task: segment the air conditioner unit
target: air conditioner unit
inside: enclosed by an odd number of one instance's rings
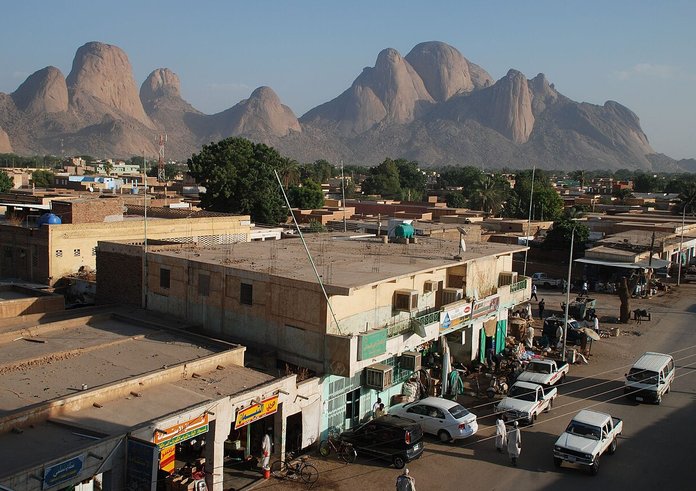
[[[463,289],[456,288],[452,288],[448,287],[442,289],[442,304],[448,304],[453,303],[459,300],[463,299],[464,294],[463,293]]]
[[[412,290],[402,289],[404,290],[396,290],[394,294],[394,310],[412,312],[418,310],[418,291]]]
[[[365,368],[365,386],[376,389],[380,391],[387,389],[393,385],[393,373],[394,367],[389,365],[381,364],[375,364]]]
[[[424,293],[433,292],[437,291],[439,286],[438,281],[430,280],[428,280],[424,282],[424,287],[423,289]]]
[[[518,281],[518,272],[500,272],[499,277],[499,282],[498,287],[512,284]]]
[[[421,355],[419,352],[411,351],[406,351],[401,354],[400,361],[400,366],[402,370],[416,371],[421,368]]]

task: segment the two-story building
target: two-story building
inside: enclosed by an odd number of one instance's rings
[[[140,303],[140,285],[145,285],[145,303],[150,310],[169,313],[201,326],[204,332],[263,350],[283,365],[322,375],[322,428],[352,426],[367,416],[377,396],[387,403],[392,395],[400,394],[403,382],[419,368],[424,355],[437,350],[445,335],[454,358],[465,362],[483,356],[487,344],[493,344],[499,352],[504,346],[509,308],[529,299],[531,283],[512,271],[512,253],[524,251],[525,247],[496,244],[474,244],[461,251],[457,242],[421,239],[416,243],[388,243],[378,238],[319,235],[307,239],[312,263],[299,239],[203,248],[169,243],[149,246],[144,269],[141,265],[143,251],[140,245],[109,242],[99,242],[97,262],[98,276],[97,302]],[[142,270],[146,270],[146,282],[142,280]]]

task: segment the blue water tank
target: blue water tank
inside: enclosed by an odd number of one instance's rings
[[[395,227],[395,231],[394,232],[396,237],[405,238],[409,238],[413,237],[415,232],[414,227],[410,224],[405,223],[401,223]]]
[[[57,224],[61,224],[62,220],[56,215],[52,213],[46,213],[42,215],[41,215],[37,221],[37,225],[40,226],[44,224],[51,224],[49,225]]]

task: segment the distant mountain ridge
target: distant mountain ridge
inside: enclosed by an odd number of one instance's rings
[[[418,43],[405,57],[391,47],[380,52],[373,67],[365,68],[349,88],[335,98],[312,109],[298,119],[270,87],[260,87],[234,106],[211,116],[201,113],[181,97],[179,77],[168,68],[155,68],[138,90],[127,55],[119,47],[92,41],[79,48],[67,78],[55,67],[46,67],[29,76],[12,94],[0,94],[0,152],[12,151],[23,154],[57,154],[63,149],[66,154],[88,154],[100,157],[125,157],[156,154],[157,134],[166,132],[169,137],[166,152],[167,158],[187,158],[207,143],[231,136],[242,136],[274,146],[283,154],[303,162],[321,159],[374,166],[386,157],[416,159],[424,165],[468,165],[517,168],[537,167],[560,169],[647,169],[671,171],[680,170],[679,163],[665,156],[656,156],[633,111],[611,100],[602,106],[575,102],[557,92],[542,73],[530,80],[519,71],[511,70],[497,82],[484,69],[466,59],[456,48],[440,42]]]

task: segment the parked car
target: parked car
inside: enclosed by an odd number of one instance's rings
[[[682,275],[682,281],[686,282],[687,283],[694,281],[696,281],[696,272],[688,272]]]
[[[563,434],[559,437],[554,446],[553,453],[555,467],[560,467],[564,461],[588,467],[589,471],[594,475],[598,473],[600,458],[604,453],[613,454],[616,450],[619,436],[623,429],[623,423],[621,419],[612,417],[608,414],[587,410],[582,410],[573,418]]]
[[[422,438],[423,432],[419,424],[405,419],[390,415],[385,415],[367,422],[354,429],[345,431],[340,435],[341,439],[353,445],[359,455],[366,454],[391,462],[398,469],[402,468],[409,462],[420,457],[424,448]]]
[[[557,288],[562,287],[564,282],[563,279],[555,279],[550,277],[545,273],[538,272],[532,275],[532,283],[535,285],[547,288],[551,288],[553,287]]]
[[[563,380],[569,371],[569,365],[567,362],[550,359],[534,359],[529,362],[522,373],[518,375],[517,380],[520,381],[549,386],[554,385]]]
[[[675,376],[675,365],[672,355],[652,352],[646,352],[637,360],[626,375],[626,379],[624,391],[627,396],[633,398],[638,401],[650,400],[660,405],[663,396],[669,392]]]
[[[582,337],[586,335],[584,332],[579,330],[582,328],[576,319],[569,317],[567,325],[566,344],[571,345],[580,345],[582,341]],[[557,325],[563,325],[563,317],[550,316],[544,319],[544,324],[542,332],[542,335],[548,338],[552,345],[555,345],[558,341],[556,338]]]
[[[442,442],[466,438],[475,434],[478,430],[477,417],[458,403],[446,399],[435,397],[428,397],[418,401],[395,405],[389,408],[389,414],[413,421],[420,424],[424,432],[438,436]]]
[[[502,412],[508,421],[522,421],[532,425],[539,414],[544,411],[548,412],[553,405],[553,401],[557,396],[557,388],[545,388],[538,384],[518,381],[512,385],[507,395],[496,407],[496,412]]]

